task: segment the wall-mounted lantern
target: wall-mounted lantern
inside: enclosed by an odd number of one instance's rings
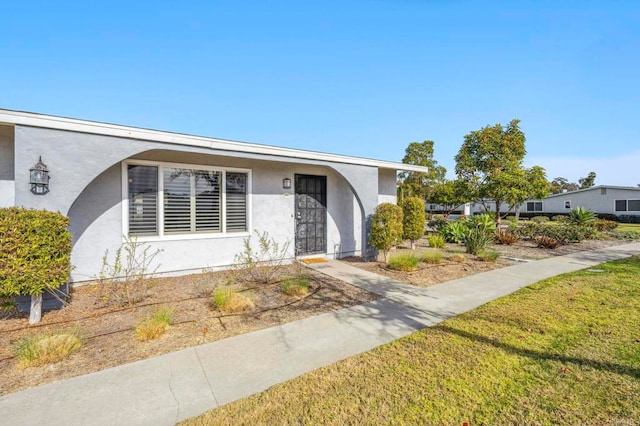
[[[290,189],[291,187],[291,179],[289,178],[284,178],[283,181],[283,189]]]
[[[38,163],[30,169],[30,179],[31,193],[38,195],[43,195],[49,192],[49,178],[50,180],[49,172],[47,166],[42,162],[41,155],[38,162]]]

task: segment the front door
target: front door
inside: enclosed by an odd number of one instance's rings
[[[318,253],[326,253],[326,237],[327,233],[326,228],[327,219],[326,214],[326,176],[302,175],[295,175],[295,251],[297,256],[302,255]]]

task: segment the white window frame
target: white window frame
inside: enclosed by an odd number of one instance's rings
[[[631,198],[633,199],[615,199],[613,203],[614,204],[613,208],[615,213],[621,214],[628,213],[634,214],[640,212],[640,210],[629,210],[629,201],[640,201],[640,199],[636,198]],[[625,201],[625,210],[623,211],[616,210],[616,202],[618,201]]]
[[[527,201],[526,204],[526,211],[527,213],[532,212],[543,212],[543,202],[541,201]],[[530,210],[528,208],[530,203],[531,203],[534,205],[534,209]],[[535,205],[538,204],[540,205],[540,209],[539,210],[535,209]]]
[[[157,226],[159,235],[147,236],[134,236],[139,241],[170,241],[237,237],[245,238],[251,235],[252,223],[252,169],[222,167],[194,164],[163,162],[144,160],[127,160],[122,162],[121,174],[122,208],[122,230],[123,242],[129,233],[128,165],[135,165],[152,166],[158,168],[157,208],[158,212]],[[177,168],[221,172],[222,176],[221,189],[221,232],[202,232],[178,234],[164,234],[164,181],[163,168]],[[247,228],[245,232],[226,232],[226,176],[227,172],[247,173]]]

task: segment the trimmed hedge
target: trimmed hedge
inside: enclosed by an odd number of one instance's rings
[[[403,211],[403,238],[411,241],[412,248],[415,248],[415,241],[420,239],[424,235],[426,222],[425,207],[424,202],[418,197],[407,197],[403,199],[401,206]]]
[[[403,212],[401,207],[391,203],[382,203],[376,207],[375,211],[371,218],[370,243],[374,248],[383,252],[386,261],[389,250],[394,246],[402,242],[403,230]]]
[[[20,295],[39,295],[48,290],[53,291],[68,281],[71,268],[70,262],[72,245],[71,240],[71,235],[68,230],[69,219],[62,214],[41,210],[29,210],[12,206],[11,208],[0,208],[0,275],[0,297],[4,297]]]

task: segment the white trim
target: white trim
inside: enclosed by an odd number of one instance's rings
[[[211,138],[132,127],[32,113],[0,109],[0,123],[4,123],[93,134],[160,142],[182,145],[202,147],[219,150],[295,158],[301,159],[370,166],[386,169],[422,172],[429,172],[427,167],[373,159],[340,155],[311,151]]]
[[[251,236],[252,214],[252,170],[241,168],[213,166],[183,163],[178,163],[144,160],[124,160],[122,164],[121,172],[122,180],[122,237],[124,241],[129,231],[128,165],[142,165],[158,167],[157,221],[158,235],[150,236],[136,236],[137,240],[144,242],[189,240],[202,239],[235,238]],[[163,168],[180,168],[213,171],[221,172],[221,201],[222,205],[221,214],[221,232],[207,232],[164,235],[164,185]],[[226,172],[247,173],[247,231],[226,233]]]
[[[621,198],[617,199],[613,199],[613,208],[614,214],[626,214],[630,213],[633,214],[637,214],[640,210],[629,210],[629,201],[640,201],[640,198]],[[616,202],[619,201],[625,201],[625,209],[624,211],[620,211],[616,210]]]

